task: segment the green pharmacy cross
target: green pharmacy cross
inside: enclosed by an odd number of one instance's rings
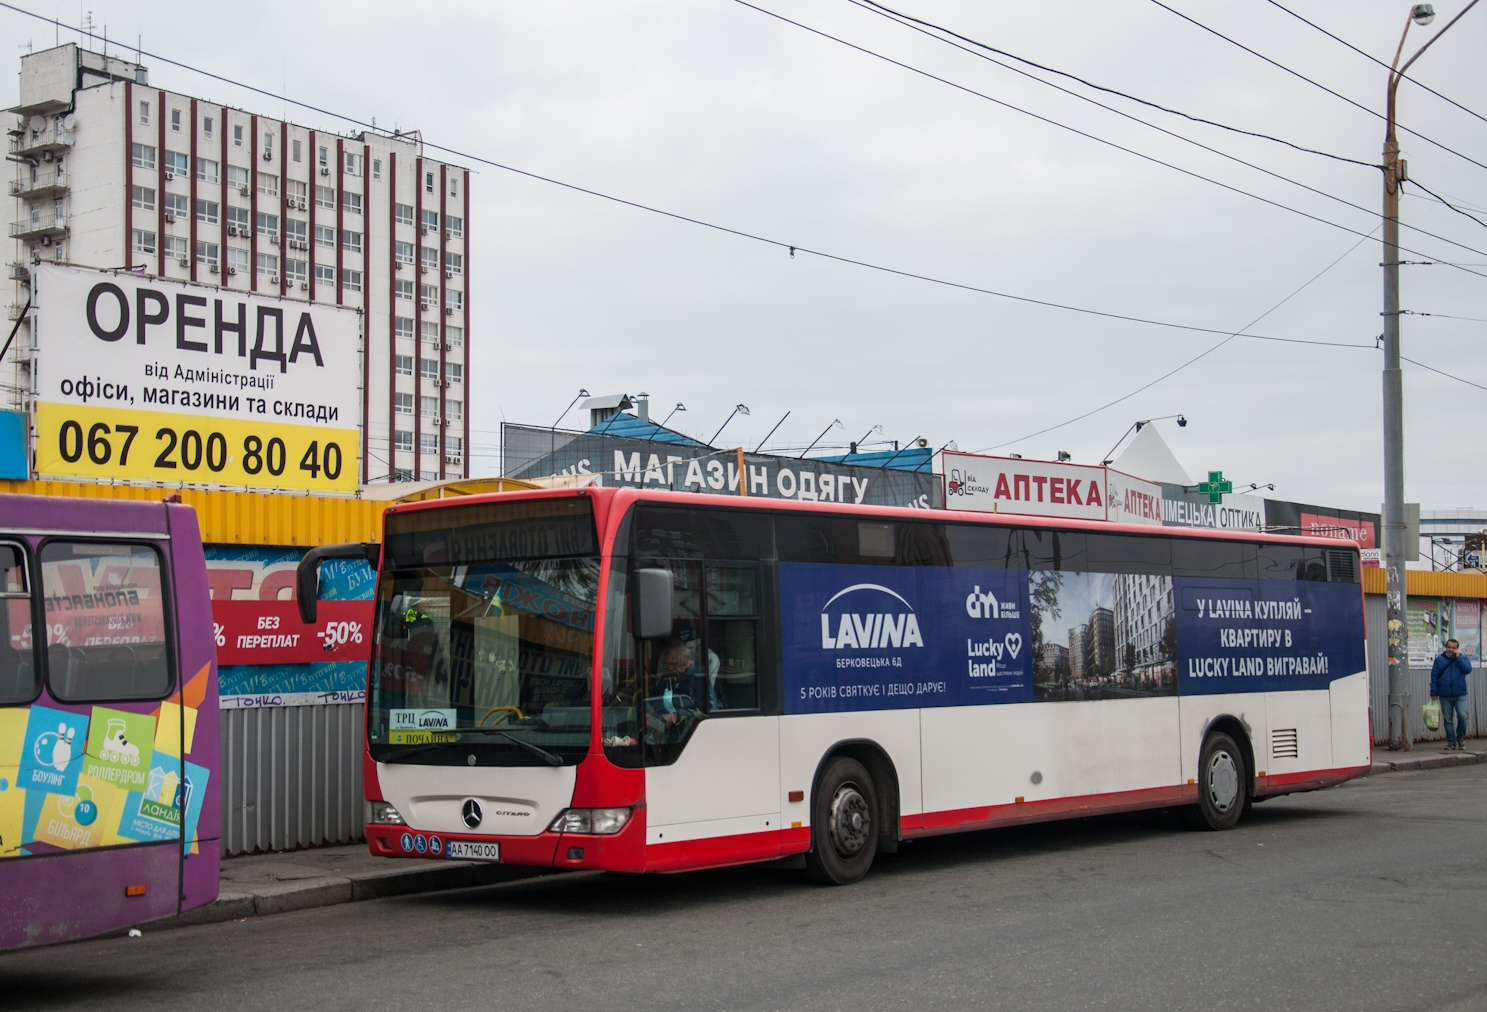
[[[1221,503],[1224,493],[1233,493],[1233,483],[1223,478],[1222,471],[1210,471],[1208,481],[1200,483],[1195,486],[1195,490],[1208,496],[1210,503]]]

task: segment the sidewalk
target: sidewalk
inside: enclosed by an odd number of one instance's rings
[[[371,855],[363,842],[358,844],[227,858],[222,861],[220,893],[217,901],[185,914],[146,925],[145,930],[157,931],[179,926],[225,921],[392,896],[480,886],[556,873],[551,869],[477,862],[379,858]],[[1478,751],[1446,751],[1442,742],[1423,742],[1407,753],[1375,748],[1371,775],[1487,762],[1487,741]]]

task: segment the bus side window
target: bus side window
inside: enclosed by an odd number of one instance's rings
[[[947,544],[952,564],[959,567],[998,568],[1016,568],[1018,564],[1016,554],[1018,543],[1017,532],[1012,528],[983,524],[951,524],[946,527]]]
[[[168,646],[163,574],[159,552],[147,544],[50,540],[41,547],[42,588],[47,620],[47,681],[53,695],[62,702],[122,701],[160,699],[168,694],[174,682]]]
[[[1258,547],[1260,579],[1304,580],[1304,557],[1305,551],[1302,546],[1286,544],[1265,544]]]
[[[0,596],[5,606],[0,618],[0,705],[28,704],[37,694],[40,687],[37,673],[36,646],[32,632],[32,604],[24,549],[18,544],[0,543]]]
[[[709,708],[713,710],[752,710],[759,706],[758,635],[760,609],[759,600],[758,571],[752,567],[708,567],[706,602],[708,618],[706,643]]]
[[[1239,579],[1256,579],[1259,575],[1258,551],[1254,542],[1240,541],[1210,540],[1177,537],[1172,540],[1174,577],[1189,577]]]

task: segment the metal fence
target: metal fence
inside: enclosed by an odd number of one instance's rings
[[[283,850],[364,840],[362,760],[364,726],[363,703],[222,710],[220,714],[222,733],[223,849],[225,855]]]
[[[1388,718],[1388,686],[1386,597],[1370,594],[1365,597],[1368,635],[1367,656],[1370,680],[1371,732],[1376,743],[1389,741]],[[1407,684],[1410,695],[1405,714],[1407,731],[1413,741],[1444,741],[1444,728],[1430,732],[1424,725],[1420,707],[1429,699],[1430,668],[1410,668]],[[1469,700],[1467,732],[1469,736],[1487,736],[1487,723],[1480,706],[1487,700],[1487,665],[1478,662],[1469,678]]]

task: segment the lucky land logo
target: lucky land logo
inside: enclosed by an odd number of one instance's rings
[[[972,678],[994,677],[999,674],[998,665],[1002,665],[1001,673],[1005,674],[1006,661],[1016,661],[1024,641],[1019,632],[1009,632],[1003,637],[967,638],[968,676]],[[993,592],[982,593],[978,583],[965,598],[965,608],[968,616],[974,619],[1019,619],[1018,609],[1015,603],[999,601]]]
[[[910,603],[897,592],[878,584],[855,584],[838,592],[827,601],[820,612],[822,650],[898,648],[924,645],[919,623]],[[852,600],[843,603],[860,608],[891,608],[893,611],[843,611],[835,615],[830,612],[833,603],[850,595]]]

